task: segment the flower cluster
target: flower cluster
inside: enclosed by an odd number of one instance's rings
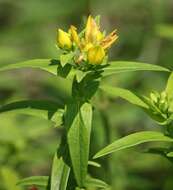
[[[158,109],[162,114],[168,114],[169,112],[169,107],[168,98],[166,92],[164,91],[161,93],[159,93],[155,91],[151,93],[150,94],[150,99],[154,109],[157,113]]]
[[[150,93],[150,98],[145,97],[145,99],[151,110],[153,114],[158,116],[162,118],[163,118],[164,122],[165,120],[164,124],[167,123],[167,124],[171,122],[172,122],[173,118],[173,101],[169,99],[167,93],[164,91],[160,93],[159,93],[155,91]]]
[[[57,36],[57,43],[58,47],[67,52],[76,52],[75,58],[74,60],[76,64],[80,64],[81,62],[85,62],[91,64],[101,64],[106,56],[108,50],[111,46],[117,39],[118,37],[115,30],[107,36],[102,32],[100,31],[100,27],[96,22],[90,15],[87,20],[86,26],[84,30],[79,34],[78,35],[77,28],[73,26],[70,26],[70,28],[67,33],[60,29],[58,29]]]

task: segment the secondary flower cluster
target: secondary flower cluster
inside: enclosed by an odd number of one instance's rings
[[[118,37],[115,30],[107,36],[102,32],[100,31],[100,27],[96,22],[90,15],[87,20],[86,26],[84,30],[79,34],[78,35],[76,27],[70,25],[70,29],[66,32],[60,29],[58,29],[57,36],[57,43],[58,47],[67,52],[76,52],[75,61],[75,63],[79,64],[84,61],[90,64],[101,64],[106,56],[108,50],[111,46],[117,39]]]
[[[172,122],[173,118],[173,101],[169,99],[166,92],[164,91],[160,93],[159,93],[155,91],[150,94],[150,98],[148,98],[148,102],[153,113],[156,115],[160,116],[166,120],[167,120],[167,123]]]
[[[152,104],[156,111],[158,110],[162,113],[165,114],[169,113],[169,107],[168,98],[166,92],[164,91],[161,93],[159,93],[155,91],[151,93],[150,92],[150,97]]]

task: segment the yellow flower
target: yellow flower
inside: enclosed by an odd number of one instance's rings
[[[98,40],[99,42],[101,35],[102,37],[102,34],[99,29],[99,27],[95,21],[90,15],[87,20],[87,22],[85,32],[85,39],[86,43],[97,43]]]
[[[100,31],[100,27],[96,22],[92,16],[89,16],[87,20],[86,26],[84,32],[80,33],[78,36],[77,29],[75,26],[71,25],[69,30],[68,33],[60,29],[58,30],[57,41],[58,45],[60,48],[69,50],[70,49],[75,51],[75,49],[72,49],[73,44],[80,51],[76,51],[75,60],[76,63],[80,63],[83,61],[87,61],[91,64],[100,64],[102,63],[104,58],[107,51],[111,46],[117,39],[118,37],[115,30],[107,36],[106,35],[106,38],[104,33]]]
[[[79,37],[77,33],[77,28],[76,27],[72,25],[69,30],[69,31],[71,35],[72,40],[79,48],[80,46],[80,41]]]
[[[99,42],[104,38],[104,34],[101,32],[99,30],[96,37],[98,42]]]
[[[85,44],[85,45],[83,49],[84,52],[86,52],[95,45],[91,44],[93,43],[89,43]]]
[[[107,36],[104,39],[104,35],[100,30],[100,28],[97,24],[95,20],[90,16],[89,15],[87,22],[85,32],[85,46],[88,46],[88,44],[99,45],[100,45],[105,49],[111,48],[109,47],[116,41],[118,37],[116,33],[116,30],[115,30]],[[85,47],[84,49],[86,49]]]
[[[105,52],[103,48],[104,47],[99,46],[95,46],[95,47],[90,48],[87,53],[87,61],[88,59],[89,63],[94,64],[101,64],[105,56]]]
[[[72,45],[72,40],[71,42],[70,35],[69,34],[60,29],[58,29],[57,38],[57,43],[60,48],[65,49],[71,49]]]

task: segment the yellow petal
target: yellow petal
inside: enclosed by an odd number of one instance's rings
[[[96,47],[93,47],[88,50],[87,57],[89,63],[94,64],[100,64],[102,63],[105,56],[105,52],[103,48],[104,47],[98,46],[94,46]]]
[[[60,29],[58,29],[57,36],[57,43],[60,48],[66,49],[70,49],[72,46],[72,44],[69,34]]]
[[[91,16],[89,16],[87,22],[86,26],[85,37],[86,43],[93,43],[97,41],[97,36],[100,31],[99,32],[99,27],[95,21]]]
[[[103,41],[104,36],[102,32],[98,31],[97,36],[97,40],[99,43],[102,39]]]
[[[110,48],[111,45],[116,41],[118,37],[116,33],[116,30],[115,30],[106,37],[102,40],[101,45],[104,49],[106,49]]]
[[[93,45],[92,43],[89,43],[85,44],[85,45],[83,49],[84,52],[88,52],[87,51],[94,46]]]
[[[77,33],[77,28],[73,26],[70,27],[70,32],[73,43],[74,41],[75,43],[79,48],[80,46],[80,41],[79,37]]]

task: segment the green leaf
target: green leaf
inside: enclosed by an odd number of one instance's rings
[[[24,186],[30,186],[34,185],[42,187],[47,187],[49,182],[49,177],[47,176],[31,176],[33,177],[28,177],[21,180],[17,183],[17,185]]]
[[[145,131],[143,132],[139,132],[132,134],[129,135],[121,138],[115,141],[98,152],[94,157],[94,159],[104,156],[111,153],[131,147],[147,142],[158,141],[169,142],[173,142],[173,139],[159,132],[149,131]]]
[[[76,78],[77,76],[74,78],[73,82],[72,91],[72,95],[74,98],[75,99],[79,99],[83,101],[87,101],[93,97],[93,96],[96,92],[99,86],[100,82],[100,71],[99,73],[95,72],[87,72],[87,75],[83,78],[81,82],[79,84]]]
[[[91,129],[92,113],[92,106],[88,103],[86,103],[81,106],[80,107],[79,103],[69,104],[70,107],[67,110],[66,120],[68,120],[66,128],[67,127],[69,128],[68,135],[68,142],[71,159],[75,177],[78,185],[79,187],[83,187],[87,173],[88,161],[89,154],[90,134]]]
[[[102,166],[98,163],[93,161],[88,161],[88,165],[96,167],[100,167]]]
[[[76,79],[79,84],[82,80],[87,74],[87,72],[79,71],[81,70],[76,70]]]
[[[169,152],[169,154],[168,152],[166,156],[171,157],[173,157],[173,152]]]
[[[120,61],[115,61],[113,62],[109,62],[110,65],[108,67],[104,68],[103,76],[107,76],[112,75],[118,73],[124,72],[141,71],[159,71],[170,72],[170,70],[166,68],[159,66],[151,64],[136,62]]]
[[[72,67],[72,65],[68,64],[64,65],[66,66],[59,65],[58,67],[58,71],[57,72],[58,76],[60,76],[64,78],[66,78],[70,72]]]
[[[52,167],[51,180],[51,189],[49,190],[66,190],[68,180],[70,171],[70,167],[65,163],[62,157],[58,158],[57,154],[55,154]]]
[[[101,85],[100,88],[102,90],[112,98],[119,97],[120,97],[130,102],[131,103],[141,107],[148,108],[148,105],[143,102],[142,99],[141,99],[136,95],[130,91],[126,89],[115,87],[110,86],[106,85]]]
[[[167,82],[166,89],[165,90],[167,94],[169,99],[172,100],[173,98],[173,73],[171,73]]]
[[[14,69],[27,68],[40,69],[48,72],[52,74],[57,75],[57,68],[59,64],[59,61],[58,60],[48,59],[32,59],[34,60],[30,60],[26,61],[13,64],[7,65],[3,65],[5,66],[0,67],[0,71],[6,71]]]
[[[45,100],[22,100],[24,101],[20,101],[7,104],[3,106],[0,106],[0,113],[7,112],[11,112],[23,114],[35,116],[48,120],[50,120],[56,123],[56,125],[58,125],[62,124],[62,119],[63,113],[62,109],[57,109],[61,107],[62,107],[59,103],[51,101]]]
[[[6,167],[1,167],[0,171],[1,173],[1,181],[2,181],[4,185],[7,190],[22,190],[21,188],[16,186],[16,184],[19,179],[18,175],[13,169]]]
[[[88,133],[89,133],[88,146],[89,148],[90,141],[89,143],[90,139],[90,136],[92,124],[92,115],[93,117],[92,109],[92,105],[88,103],[84,103],[86,104],[83,104],[81,108],[80,108],[82,120],[83,120],[84,124],[87,129]]]
[[[74,53],[72,51],[71,53],[65,54],[61,54],[60,57],[60,62],[62,66],[63,68],[66,64],[71,62],[73,57],[74,57]]]
[[[89,188],[90,187],[95,187],[99,188],[106,189],[109,187],[108,184],[107,185],[104,181],[94,178],[88,176],[86,179],[85,186]]]

